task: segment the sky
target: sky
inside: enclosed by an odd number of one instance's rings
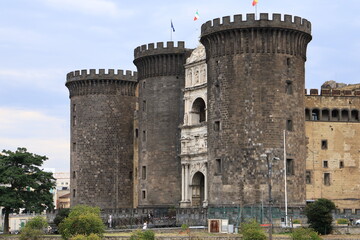
[[[68,91],[64,84],[67,73],[75,70],[88,69],[119,69],[136,71],[133,61],[133,52],[136,47],[144,44],[171,41],[185,41],[186,48],[195,48],[198,44],[201,25],[209,20],[239,14],[255,13],[255,9],[252,5],[252,0],[223,0],[219,1],[203,0],[162,1],[130,0],[0,0],[0,150],[5,149],[15,151],[17,147],[25,147],[31,152],[49,157],[44,166],[53,169],[57,172],[70,171],[70,103]],[[341,1],[337,0],[258,0],[257,13],[275,13],[288,14],[308,19],[312,24],[312,33],[313,39],[308,46],[306,68],[306,88],[320,88],[323,82],[330,80],[350,84],[360,83],[360,0]],[[197,10],[200,17],[197,21],[192,20]],[[171,19],[176,31],[171,34]]]

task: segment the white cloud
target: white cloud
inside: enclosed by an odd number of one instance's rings
[[[67,123],[68,120],[54,117],[40,111],[34,110],[29,110],[5,108],[0,108],[0,143],[1,149],[11,150],[14,151],[18,147],[24,147],[28,149],[28,151],[41,155],[45,155],[50,159],[45,162],[45,167],[55,168],[60,171],[69,170],[69,155],[70,149],[68,124]]]
[[[38,88],[58,92],[67,92],[66,88],[64,87],[65,79],[65,75],[66,71],[61,69],[0,69],[0,83],[8,85],[16,86],[20,84],[27,86],[34,87],[34,86]]]
[[[96,15],[115,17],[128,17],[134,14],[133,12],[127,9],[120,9],[114,2],[107,0],[40,0],[43,2],[52,7],[69,11],[75,11],[80,12],[85,14]]]

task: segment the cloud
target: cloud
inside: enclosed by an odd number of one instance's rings
[[[119,17],[128,17],[133,15],[133,11],[127,9],[119,8],[114,2],[107,0],[40,0],[50,6],[54,8],[59,9],[70,11],[75,11],[80,12],[85,14],[102,16]]]
[[[50,116],[43,112],[36,110],[30,110],[16,109],[0,107],[0,143],[1,149],[11,150],[14,151],[18,147],[24,147],[28,149],[28,151],[41,155],[45,155],[50,159],[45,163],[45,167],[55,168],[58,171],[69,171],[69,155],[70,149],[68,124],[68,120]]]
[[[65,79],[65,70],[61,69],[23,69],[0,69],[0,81],[3,85],[13,86],[17,86],[22,85],[39,88],[40,89],[44,89],[48,91],[61,92],[66,92],[66,88],[64,87]]]

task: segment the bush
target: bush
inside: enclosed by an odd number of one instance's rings
[[[332,229],[332,220],[333,220],[331,212],[333,210],[335,210],[335,204],[331,201],[327,199],[319,199],[312,203],[308,204],[305,209],[305,213],[307,217],[310,228],[312,228],[317,232],[323,235],[331,233]]]
[[[41,216],[37,216],[35,217],[30,219],[26,224],[24,228],[28,228],[42,230],[48,226],[48,224],[45,218]]]
[[[295,228],[291,234],[291,239],[294,240],[321,240],[321,238],[313,229],[309,228]]]
[[[88,237],[93,233],[98,235],[101,237],[105,230],[105,225],[104,225],[100,216],[100,209],[96,207],[92,207],[83,205],[78,205],[70,210],[69,216],[62,221],[59,225],[59,231],[63,238],[67,240],[73,236],[78,235],[84,235]]]
[[[21,231],[20,236],[20,240],[38,240],[42,238],[42,236],[44,233],[43,231],[38,229],[25,228]]]
[[[143,231],[140,230],[136,231],[131,235],[130,240],[154,240],[155,238],[155,234],[152,230],[148,230],[144,231]]]
[[[41,239],[42,235],[44,234],[44,230],[48,225],[48,224],[45,218],[41,216],[36,216],[28,221],[25,226],[25,227],[21,229],[20,240],[36,240]]]
[[[337,224],[349,224],[349,220],[348,219],[344,219],[340,218],[341,219],[337,219]]]
[[[252,220],[242,224],[241,227],[242,240],[266,240],[267,238],[267,237],[264,232],[260,225],[254,220]]]
[[[77,235],[71,238],[71,240],[101,240],[101,237],[95,234],[90,234],[89,236],[81,235]]]
[[[58,227],[61,222],[67,217],[68,217],[69,213],[70,213],[70,209],[68,208],[62,208],[64,209],[59,209],[59,210],[56,215],[53,222],[54,222],[54,224]]]
[[[294,224],[300,224],[301,223],[299,219],[296,219],[291,222]]]

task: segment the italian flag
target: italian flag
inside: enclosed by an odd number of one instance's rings
[[[194,21],[198,20],[199,18],[199,14],[197,10],[194,17]]]

